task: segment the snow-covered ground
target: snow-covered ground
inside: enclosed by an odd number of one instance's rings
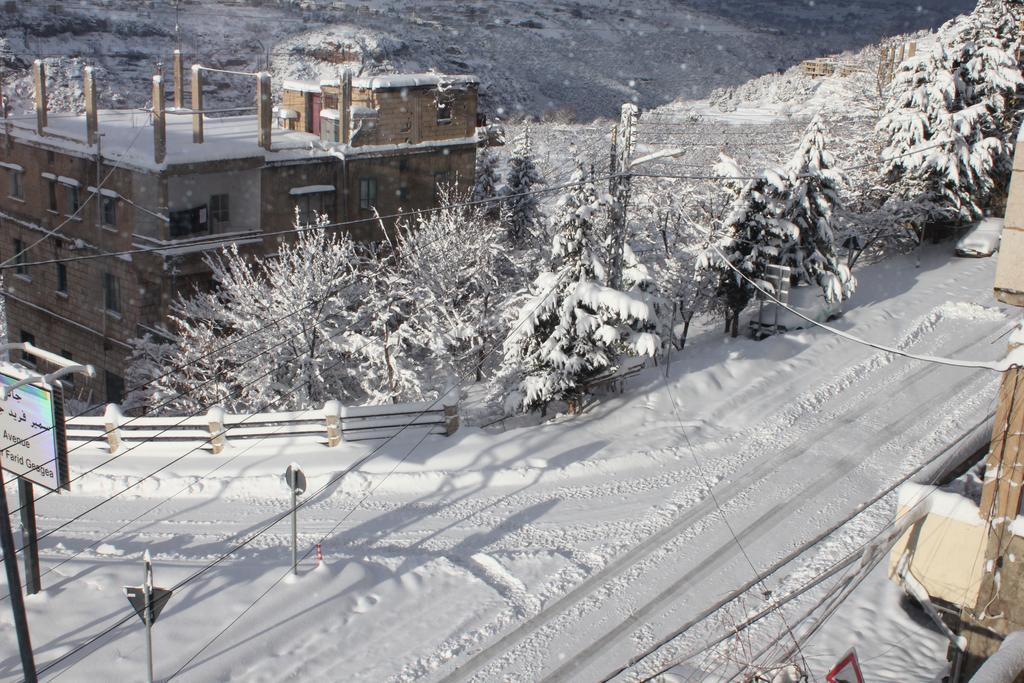
[[[465,427],[451,438],[405,435],[300,510],[300,553],[323,539],[324,564],[304,560],[298,579],[287,578],[290,530],[285,520],[175,593],[155,628],[156,675],[163,681],[184,664],[179,680],[596,680],[744,582],[771,563],[833,523],[984,417],[995,404],[995,373],[909,361],[854,344],[817,329],[760,341],[724,338],[717,324],[697,330],[669,367],[650,368],[621,395],[604,397],[580,416],[499,431]],[[363,446],[295,448],[276,442],[235,442],[222,454],[194,453],[106,505],[87,511],[105,497],[183,453],[184,447],[142,448],[85,476],[70,493],[38,502],[41,533],[83,513],[82,517],[42,541],[43,570],[102,540],[43,577],[44,592],[27,600],[34,647],[43,667],[130,613],[120,587],[140,582],[142,551],[153,553],[158,585],[170,586],[208,564],[289,506],[281,473],[292,460],[303,465],[313,491],[368,450]],[[991,297],[994,259],[955,259],[951,242],[925,248],[920,269],[911,257],[897,257],[859,269],[860,288],[837,325],[862,337],[924,354],[988,360],[1002,357],[1005,333],[1016,320]],[[925,629],[914,631],[891,605],[897,593],[875,574],[806,649],[807,660],[817,677],[854,644],[872,681],[928,680],[943,669],[945,646]],[[142,677],[142,625],[134,618],[79,654],[44,672],[43,679],[120,680]],[[776,595],[786,592],[872,536],[893,515],[892,500],[886,500],[765,583]],[[763,605],[759,589],[683,637],[665,656],[715,634]],[[0,680],[17,680],[20,672],[11,617],[6,605],[0,612]],[[742,645],[754,651],[779,638],[781,623],[776,618],[750,630]],[[108,453],[74,452],[73,474],[97,465]],[[686,664],[725,675],[729,670],[714,654]],[[786,615],[802,613],[815,595],[788,605]]]

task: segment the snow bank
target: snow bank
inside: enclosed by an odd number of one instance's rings
[[[929,512],[947,518],[962,522],[974,526],[982,526],[984,523],[978,512],[978,506],[976,502],[960,494],[932,486],[908,482],[900,487],[898,491],[898,508],[911,508],[927,498]]]

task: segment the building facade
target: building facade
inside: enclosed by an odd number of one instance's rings
[[[81,116],[48,112],[42,63],[36,63],[36,117],[3,120],[0,147],[0,245],[9,342],[28,341],[98,369],[94,381],[77,378],[70,394],[88,403],[121,401],[131,339],[149,332],[164,334],[164,321],[176,296],[210,285],[206,254],[231,242],[254,255],[272,253],[298,218],[303,223],[322,213],[361,240],[379,240],[398,217],[436,206],[441,187],[452,186],[462,191],[472,186],[478,140],[476,128],[477,79],[424,74],[324,82],[318,99],[334,106],[312,109],[312,84],[286,84],[281,105],[270,109],[270,76],[258,75],[257,114],[215,118],[202,111],[203,66],[192,66],[192,106],[186,109],[180,55],[176,54],[171,107],[163,80],[154,76],[152,111],[97,111],[91,70],[85,69],[86,113]],[[350,89],[343,102],[341,81]]]

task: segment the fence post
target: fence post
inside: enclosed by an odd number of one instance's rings
[[[342,440],[342,433],[341,429],[340,418],[342,407],[340,402],[336,400],[330,400],[325,402],[323,409],[324,416],[327,435],[327,446],[332,447],[339,445]]]
[[[104,424],[110,452],[114,453],[120,448],[121,442],[121,436],[120,429],[123,419],[123,415],[118,405],[112,403],[106,405],[104,416]]]
[[[224,423],[225,413],[224,409],[218,406],[212,406],[207,413],[207,418],[211,436],[212,454],[218,454],[222,452],[226,443],[226,438],[224,435]]]
[[[454,434],[458,429],[460,425],[459,412],[459,406],[457,400],[454,405],[444,405],[445,435],[450,436]]]

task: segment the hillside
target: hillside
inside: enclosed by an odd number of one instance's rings
[[[36,56],[48,59],[53,109],[80,107],[79,75],[82,65],[93,64],[101,68],[101,99],[104,106],[142,106],[148,101],[147,79],[179,43],[188,60],[243,72],[270,67],[275,78],[332,75],[345,64],[370,72],[436,70],[477,73],[483,80],[484,108],[493,115],[515,116],[516,111],[538,116],[557,109],[585,121],[615,113],[620,102],[632,99],[647,109],[679,98],[704,99],[716,88],[737,85],[759,75],[784,69],[804,58],[865,46],[889,35],[936,26],[974,5],[973,0],[924,0],[919,3],[885,3],[874,0],[804,2],[795,0],[765,3],[651,0],[628,3],[612,0],[549,3],[536,0],[463,3],[450,0],[375,0],[358,4],[306,0],[304,8],[258,0],[243,5],[223,0],[182,0],[178,7],[170,0],[147,0],[144,12],[134,0],[106,0],[56,5],[13,0],[0,15],[0,55],[15,112],[31,108],[28,66]],[[248,79],[227,75],[214,79],[209,100],[214,105],[247,103],[253,93]]]

